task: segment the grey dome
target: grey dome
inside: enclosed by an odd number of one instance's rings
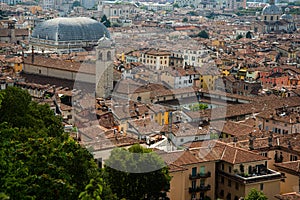
[[[281,15],[282,13],[281,9],[279,7],[275,5],[269,5],[265,7],[264,7],[262,11],[262,15]]]
[[[289,14],[284,14],[279,18],[282,19],[289,21],[293,21],[293,17]]]
[[[105,26],[101,23],[95,20],[85,17],[76,17],[74,18],[57,18],[45,21],[39,24],[35,27],[31,36],[33,38],[57,41],[97,41],[105,35],[106,37],[110,38],[109,32]]]

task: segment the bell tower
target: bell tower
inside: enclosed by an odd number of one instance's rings
[[[99,97],[106,98],[110,96],[112,92],[113,88],[113,63],[115,55],[115,46],[112,40],[104,35],[102,38],[100,38],[97,44],[96,51],[96,97]]]

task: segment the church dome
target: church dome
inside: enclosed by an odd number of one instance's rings
[[[270,5],[269,5],[263,8],[262,13],[262,15],[281,15],[282,13],[281,9],[277,6],[272,4]]]
[[[60,42],[87,41],[85,42],[93,41],[97,41],[105,35],[106,37],[110,38],[109,32],[105,26],[101,23],[97,21],[90,18],[84,17],[76,17],[72,18],[57,18],[45,21],[39,24],[35,27],[31,36],[33,38],[49,40]]]
[[[293,21],[293,17],[289,14],[284,14],[279,18],[282,19],[289,21]]]

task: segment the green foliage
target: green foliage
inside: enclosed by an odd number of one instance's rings
[[[1,106],[0,129],[0,184],[1,198],[20,199],[77,199],[79,195],[89,183],[92,178],[97,179],[100,175],[96,164],[91,154],[72,139],[64,132],[60,118],[56,117],[47,105],[39,105],[32,101],[28,93],[18,88],[9,88],[1,92],[2,98]],[[100,190],[95,190],[98,195]]]
[[[188,14],[192,16],[197,16],[197,13],[194,11],[190,11],[186,14]]]
[[[203,104],[200,103],[192,105],[189,106],[190,110],[195,111],[204,110],[208,108],[208,105],[207,104]]]
[[[79,198],[81,200],[101,200],[101,196],[103,188],[101,187],[103,186],[99,184],[103,181],[99,177],[98,181],[96,181],[93,179],[90,180],[89,184],[85,187],[85,191],[80,193]]]
[[[81,6],[81,5],[80,1],[74,1],[72,5],[72,8]]]
[[[257,190],[253,188],[254,189],[251,189],[250,193],[246,196],[245,200],[266,200],[268,199],[262,192],[258,191]]]
[[[182,22],[186,23],[187,21],[188,23],[188,18],[184,17],[186,18],[183,18]]]
[[[165,194],[161,191],[167,192],[169,189],[169,183],[171,178],[169,175],[168,169],[158,155],[153,152],[149,149],[144,148],[139,145],[134,145],[127,150],[121,148],[115,149],[111,152],[111,156],[106,162],[105,172],[107,181],[110,185],[113,193],[117,194],[118,199],[143,199],[146,197],[150,199],[158,199]]]
[[[217,133],[210,133],[210,139],[219,139],[220,137],[221,136]]]
[[[178,3],[174,3],[173,6],[175,8],[179,8],[179,7]]]
[[[208,39],[209,37],[208,33],[204,30],[200,31],[197,35],[197,37],[204,38]]]
[[[244,37],[242,35],[238,35],[236,38],[236,40],[238,40]]]
[[[251,39],[252,37],[252,35],[250,31],[249,30],[246,34],[246,38],[247,38]]]
[[[100,21],[107,27],[111,27],[111,22],[108,20],[106,15],[103,15]]]

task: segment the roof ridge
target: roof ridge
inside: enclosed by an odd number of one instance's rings
[[[233,163],[235,163],[238,151],[239,150],[235,148],[235,152],[234,156]]]
[[[220,159],[223,160],[224,155],[227,147],[227,145],[225,145],[225,148],[224,148]]]

